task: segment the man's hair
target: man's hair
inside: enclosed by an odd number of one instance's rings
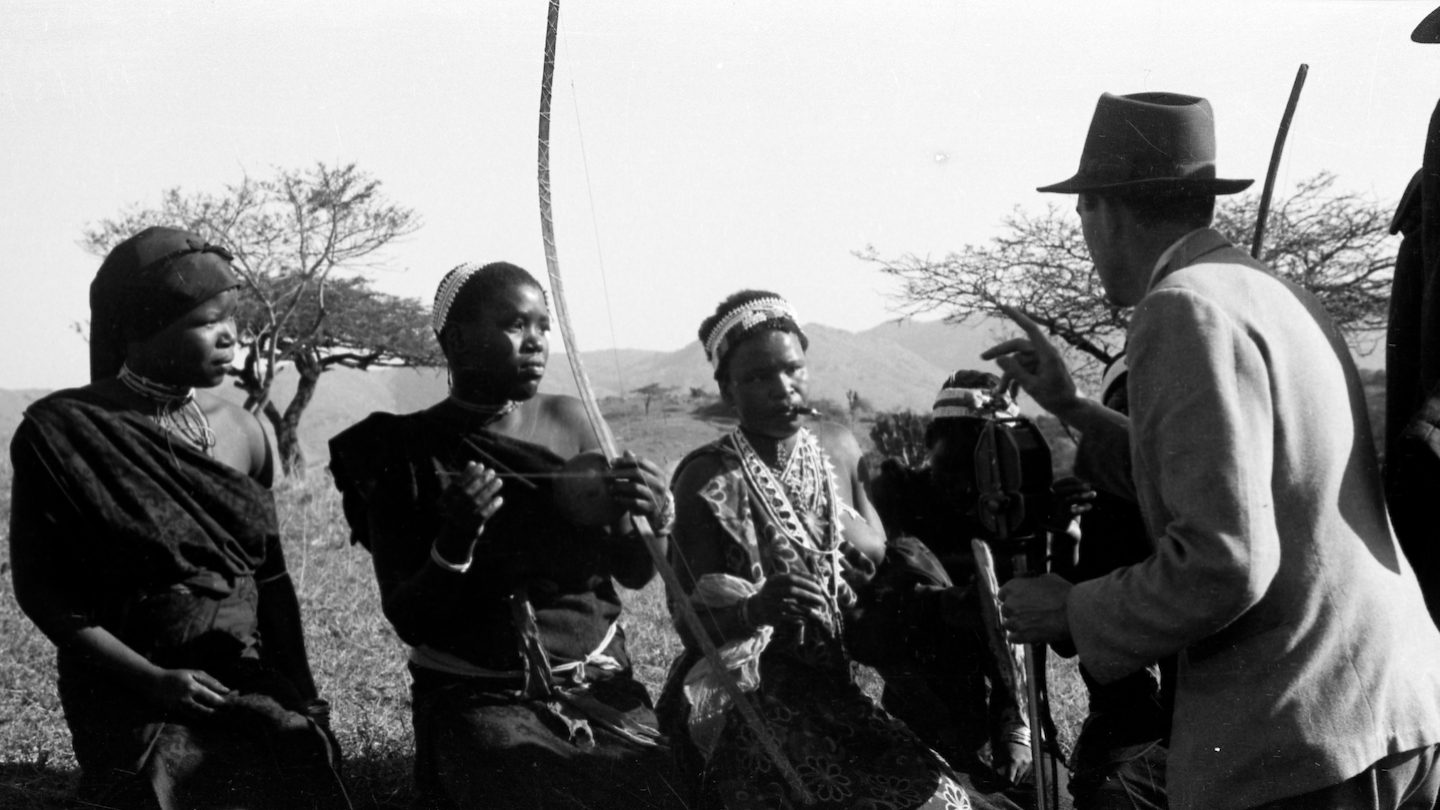
[[[1216,196],[1212,193],[1204,193],[1189,191],[1158,190],[1154,191],[1130,191],[1110,197],[1135,213],[1137,223],[1148,228],[1163,224],[1176,224],[1188,226],[1192,229],[1210,226],[1213,221],[1216,202]]]

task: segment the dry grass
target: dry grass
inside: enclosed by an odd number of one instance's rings
[[[401,645],[381,612],[368,553],[350,545],[338,498],[325,472],[314,469],[308,478],[284,482],[276,490],[287,558],[301,602],[311,661],[319,686],[334,708],[333,723],[346,755],[346,774],[357,808],[405,808],[411,799],[410,773],[413,738],[410,722],[408,681]],[[77,772],[56,692],[53,648],[16,607],[10,581],[7,541],[0,544],[0,631],[10,653],[0,660],[0,808],[64,808]],[[679,648],[658,582],[642,590],[623,593],[627,610],[623,621],[639,678],[656,694]],[[716,436],[718,427],[690,418],[687,406],[672,403],[653,407],[648,419],[633,410],[618,414],[613,424],[623,443],[667,466],[675,463],[685,451]],[[1052,699],[1063,742],[1068,742],[1084,711],[1084,691],[1070,666],[1052,666]],[[0,535],[8,531],[9,466],[0,466]]]

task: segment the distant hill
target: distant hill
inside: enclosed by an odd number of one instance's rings
[[[858,333],[812,323],[805,328],[810,340],[811,396],[843,403],[852,389],[877,409],[929,410],[936,389],[951,369],[948,359],[979,345],[987,343],[983,334],[971,334],[969,328],[932,324],[888,324]],[[301,423],[302,439],[311,463],[324,461],[329,437],[374,411],[411,412],[443,399],[447,389],[447,372],[442,369],[378,369],[367,372],[342,369],[325,374]],[[581,353],[586,371],[599,397],[624,397],[651,383],[674,389],[678,398],[687,398],[693,388],[716,394],[717,388],[698,341],[674,351],[602,350]],[[0,391],[0,437],[7,441],[27,405],[46,391]],[[574,395],[576,389],[565,354],[554,352],[541,391]],[[287,402],[294,392],[295,376],[284,369],[277,378],[274,394],[278,401]],[[244,394],[228,384],[219,391],[239,403]]]
[[[1019,330],[1005,322],[989,319],[975,319],[963,325],[956,325],[938,321],[918,321],[911,319],[899,319],[886,322],[860,334],[864,336],[887,340],[905,348],[942,370],[942,376],[932,382],[936,390],[948,373],[965,368],[993,370],[993,364],[979,359],[979,353],[1003,340],[1019,334]]]
[[[940,384],[956,367],[984,367],[978,352],[992,344],[989,326],[955,326],[937,322],[898,321],[856,333],[819,324],[808,324],[804,327],[811,343],[806,356],[810,364],[811,396],[844,403],[847,391],[854,390],[878,409],[928,410]],[[687,393],[694,387],[714,394],[718,390],[698,340],[674,352],[649,352],[636,350],[584,352],[582,356],[590,381],[602,396],[619,396],[653,383]],[[556,392],[574,393],[569,374],[560,374],[566,361],[563,355],[553,356],[545,390],[554,383]]]
[[[1002,322],[984,320],[964,325],[904,320],[888,322],[858,333],[818,324],[808,324],[811,397],[843,403],[851,389],[878,410],[929,411],[937,388],[950,373],[959,368],[993,368],[992,364],[978,360],[981,351],[1017,331]],[[326,442],[342,429],[374,411],[412,412],[441,400],[447,392],[447,373],[443,369],[379,369],[365,372],[343,369],[325,374],[301,425],[302,439],[311,463],[321,463],[328,457]],[[718,390],[698,341],[671,352],[639,350],[601,350],[582,353],[586,371],[599,397],[625,397],[652,383],[675,390],[674,399],[685,400],[694,388],[713,394]],[[0,389],[0,439],[7,443],[26,406],[46,391]],[[555,352],[540,390],[574,395],[576,388],[564,353]],[[287,403],[294,390],[294,374],[282,371],[275,386],[276,400]],[[1383,367],[1383,351],[1359,359],[1363,368]],[[237,402],[244,400],[241,391],[226,385],[221,393]]]

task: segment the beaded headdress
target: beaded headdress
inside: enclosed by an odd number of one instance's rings
[[[1018,416],[1020,412],[1017,403],[995,392],[992,387],[977,383],[981,377],[974,372],[956,372],[945,381],[936,397],[932,410],[933,419],[954,418],[985,418],[990,416],[1011,417]],[[993,375],[982,375],[993,381]]]
[[[714,368],[718,369],[723,358],[733,347],[736,338],[744,335],[752,328],[768,321],[788,321],[787,326],[793,325],[796,332],[803,338],[799,325],[799,317],[795,309],[785,300],[777,296],[768,296],[746,302],[725,315],[711,330],[704,346],[707,358]]]
[[[451,308],[458,293],[473,274],[481,269],[481,265],[473,263],[463,263],[450,270],[442,279],[437,290],[432,310],[432,326],[437,336],[443,331]]]

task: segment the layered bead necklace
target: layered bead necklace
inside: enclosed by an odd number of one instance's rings
[[[217,437],[195,397],[194,388],[186,386],[175,386],[156,382],[134,372],[123,364],[117,378],[128,389],[153,405],[153,413],[147,414],[156,425],[168,434],[182,439],[209,456],[217,443]]]

